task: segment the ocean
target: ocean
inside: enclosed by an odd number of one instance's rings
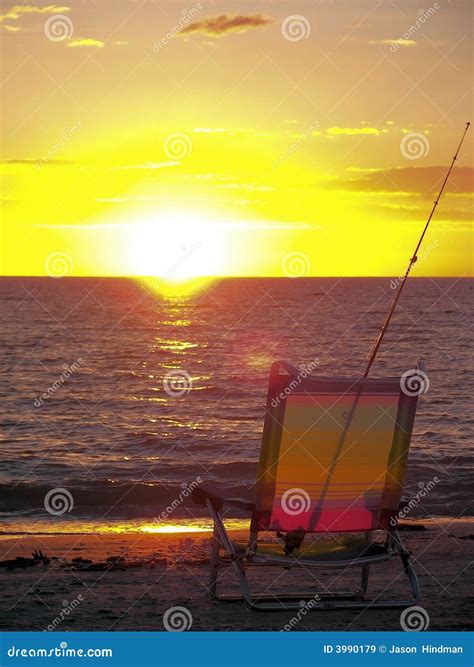
[[[140,280],[115,278],[4,278],[0,279],[2,370],[0,378],[2,410],[0,488],[0,533],[135,531],[209,528],[205,509],[194,506],[187,491],[197,479],[213,481],[235,495],[250,495],[259,454],[269,370],[273,360],[284,359],[295,365],[312,364],[315,373],[357,376],[363,372],[369,351],[394,294],[393,278],[229,279],[212,282],[192,297],[163,298]],[[437,477],[436,487],[423,495],[409,517],[465,517],[473,515],[472,436],[472,377],[470,347],[472,343],[472,279],[409,279],[371,375],[397,375],[415,367],[418,358],[425,360],[430,387],[420,398],[407,471],[405,498],[412,498]],[[45,509],[45,498],[59,488],[67,492],[56,507],[56,514]],[[228,519],[237,525],[244,515],[229,513]]]

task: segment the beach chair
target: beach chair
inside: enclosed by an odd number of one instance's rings
[[[399,378],[355,379],[311,376],[284,362],[275,362],[271,369],[262,443],[253,501],[232,497],[207,483],[200,484],[193,492],[193,501],[207,507],[214,522],[211,550],[209,592],[214,599],[225,600],[243,599],[252,610],[300,609],[303,601],[311,600],[310,609],[407,607],[417,603],[420,596],[416,574],[410,561],[410,553],[404,546],[397,530],[397,520],[408,452],[419,392],[408,391]],[[360,589],[354,592],[313,591],[305,593],[251,595],[246,569],[253,565],[305,569],[308,575],[313,568],[324,570],[335,568],[342,570],[341,576],[351,568],[361,568]],[[396,557],[402,559],[397,578],[406,574],[411,590],[411,598],[406,600],[366,600],[370,566],[384,564]],[[249,540],[244,542],[231,540],[223,521],[226,505],[251,514]],[[241,595],[218,594],[217,589],[223,567],[235,569]],[[265,533],[281,537],[281,543],[259,539]]]

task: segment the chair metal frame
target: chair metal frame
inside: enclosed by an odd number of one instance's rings
[[[410,559],[411,553],[404,545],[397,529],[396,516],[393,525],[384,530],[385,536],[384,544],[385,552],[377,555],[362,555],[354,559],[317,561],[293,556],[269,556],[257,553],[257,542],[258,532],[251,530],[247,546],[244,550],[238,549],[227,532],[222,515],[224,504],[251,513],[255,510],[255,504],[248,500],[228,496],[209,484],[201,484],[192,494],[194,501],[199,504],[206,505],[213,520],[214,526],[211,542],[210,576],[208,589],[212,599],[222,601],[244,601],[250,610],[300,610],[303,602],[311,602],[306,610],[355,609],[363,610],[370,608],[378,609],[405,608],[418,603],[420,599],[420,591],[417,576]],[[356,591],[339,591],[327,593],[288,593],[280,595],[252,595],[245,568],[252,566],[271,566],[289,569],[300,567],[319,570],[361,568],[360,588]],[[407,576],[412,598],[408,599],[368,600],[366,596],[369,580],[370,566],[380,564],[392,560],[398,556],[401,560],[403,573]],[[236,575],[241,595],[218,593],[219,571],[225,565],[227,569],[230,563]],[[374,531],[363,531],[368,550],[371,544]],[[418,368],[424,372],[424,365],[419,361]],[[221,548],[225,550],[225,557],[220,555]],[[321,535],[323,531],[313,531]]]
[[[243,600],[251,610],[301,610],[301,601],[312,601],[311,610],[383,608],[405,608],[418,603],[420,599],[420,593],[417,576],[410,559],[410,552],[406,549],[396,528],[386,531],[386,554],[362,557],[351,560],[312,561],[307,559],[257,555],[255,548],[254,534],[250,534],[249,545],[243,552],[238,551],[228,534],[222,518],[221,510],[224,503],[242,509],[249,509],[251,504],[242,499],[228,498],[221,495],[217,496],[214,489],[210,490],[206,485],[201,485],[199,492],[207,495],[206,504],[214,523],[213,535],[211,541],[210,576],[208,589],[212,599],[222,601],[231,601]],[[288,568],[299,567],[322,570],[361,567],[361,578],[359,590],[354,592],[312,593],[294,593],[270,596],[257,595],[252,597],[245,567],[253,566],[274,566]],[[386,562],[398,555],[401,559],[403,570],[409,581],[412,598],[404,600],[366,600],[365,596],[368,587],[370,566]],[[218,594],[219,570],[223,567],[228,567],[230,562],[239,582],[240,594]],[[368,546],[371,541],[372,531],[365,533]],[[227,558],[220,556],[221,547],[225,550]]]

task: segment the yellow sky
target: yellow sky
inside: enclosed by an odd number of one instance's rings
[[[473,6],[467,1],[427,3],[423,10],[409,0],[268,1],[201,2],[117,0],[86,2],[79,0],[62,4],[1,2],[0,15],[2,46],[2,274],[155,275],[178,279],[202,275],[397,275],[403,272],[464,126],[471,115],[472,50],[469,29]],[[413,275],[472,275],[472,131],[426,240],[425,253],[414,269]]]

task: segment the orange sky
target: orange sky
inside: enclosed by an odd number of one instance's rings
[[[77,1],[58,4],[1,2],[0,31],[2,42],[2,274],[129,275],[164,275],[173,280],[203,275],[397,275],[403,272],[464,126],[471,116],[472,48],[472,4],[468,1],[426,3],[423,10],[411,1],[344,0],[324,1],[201,2],[117,0]],[[414,275],[472,275],[472,131],[425,242],[425,252],[413,270]]]

